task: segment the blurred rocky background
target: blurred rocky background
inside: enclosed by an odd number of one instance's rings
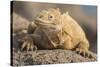
[[[29,23],[33,21],[36,15],[42,10],[50,8],[60,8],[61,12],[63,13],[67,11],[68,11],[71,16],[80,24],[86,33],[86,35],[90,43],[90,50],[95,53],[97,53],[97,6],[84,5],[80,5],[66,4],[62,4],[48,3],[32,2],[28,2],[18,1],[15,1],[11,2],[11,16],[12,20],[11,24],[13,29],[13,33],[19,32],[18,31],[23,29],[27,29]],[[86,58],[81,57],[72,52],[70,51],[60,50],[56,51],[56,50],[52,52],[48,51],[44,51],[41,53],[44,53],[44,55],[50,56],[47,54],[46,53],[50,52],[52,56],[52,54],[54,54],[53,52],[57,53],[58,52],[63,54],[71,54],[68,56],[69,57],[71,56],[74,54],[74,56],[75,58],[74,58],[72,57],[71,57],[71,59],[68,61],[64,61],[64,60],[61,62],[73,62],[73,61],[75,62],[88,61]],[[20,55],[17,52],[13,54],[13,55],[17,54],[15,55],[17,56],[13,56],[14,58],[17,57],[14,60],[16,66],[16,63],[19,63],[20,66],[20,63],[19,61],[16,61],[17,58],[18,59],[21,61],[23,61],[18,58],[19,56],[16,55]],[[18,47],[18,42],[17,44],[14,37],[13,40],[14,38],[13,42],[13,46],[15,43]],[[58,60],[60,61],[59,59],[55,61],[58,63],[59,63]],[[38,62],[42,62],[44,61],[40,61],[38,60]],[[33,59],[30,63],[34,61]],[[21,63],[22,65],[26,65],[22,63]],[[45,59],[44,62],[45,60],[44,65],[46,61],[47,62]],[[39,64],[37,63],[32,63],[35,64]],[[61,55],[57,55],[58,57]],[[40,54],[39,57],[41,57]],[[77,59],[75,61],[75,59],[76,58]],[[78,58],[77,58],[76,57],[78,56]],[[61,58],[64,59],[66,58]],[[34,51],[33,53],[35,53]],[[26,54],[28,54],[27,52]],[[25,56],[24,54],[23,56]],[[36,58],[38,59],[40,58]],[[48,58],[47,60],[49,60]]]

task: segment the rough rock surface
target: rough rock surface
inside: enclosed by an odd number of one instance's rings
[[[39,50],[35,51],[23,52],[17,51],[19,52],[13,52],[13,59],[12,57],[13,64],[11,65],[15,66],[19,66],[22,65],[20,66],[27,65],[35,65],[50,64],[54,64],[65,63],[69,63],[84,62],[90,62],[97,61],[97,59],[91,59],[80,56],[82,55],[76,54],[75,52],[68,50],[56,49],[54,50]]]

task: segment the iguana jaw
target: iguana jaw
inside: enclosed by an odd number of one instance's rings
[[[38,22],[34,22],[37,24],[46,25],[55,25],[54,22],[50,21],[47,21],[40,18],[37,18],[34,20]]]
[[[57,28],[56,25],[55,23],[54,25],[54,22],[44,20],[40,18],[36,18],[35,21],[37,22],[34,22],[38,25],[43,25],[43,27],[52,28],[50,27]],[[57,44],[54,42],[47,36],[51,44],[56,48],[59,44]],[[45,35],[47,34],[45,33],[44,31]],[[53,28],[53,30],[54,30],[54,29]]]

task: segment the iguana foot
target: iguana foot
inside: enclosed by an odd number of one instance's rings
[[[77,53],[87,58],[94,59],[96,59],[96,55],[95,55],[91,52],[87,50],[81,48],[77,48],[76,50],[76,54]]]
[[[27,51],[32,50],[30,51],[37,50],[37,48],[35,44],[34,46],[33,38],[30,36],[26,36],[22,39],[23,41],[23,42],[21,46],[21,50],[22,50],[26,49]]]

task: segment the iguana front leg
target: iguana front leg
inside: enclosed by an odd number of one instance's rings
[[[33,34],[30,34],[26,35],[23,39],[22,37],[23,43],[21,46],[21,50],[22,50],[26,49],[27,51],[32,50],[30,51],[37,50],[37,48],[35,44],[34,43],[34,38],[33,40],[34,35]]]

